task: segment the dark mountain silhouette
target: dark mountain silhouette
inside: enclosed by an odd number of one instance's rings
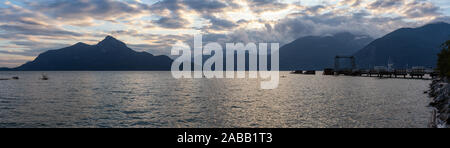
[[[326,68],[334,67],[334,57],[337,55],[352,55],[357,51],[365,46],[373,40],[370,36],[359,36],[348,33],[344,33],[339,33],[332,36],[311,36],[300,38],[280,48],[280,69],[283,70],[307,69],[312,70],[322,70]]]
[[[11,69],[10,68],[0,67],[0,71],[10,71]]]
[[[414,66],[436,67],[437,55],[441,51],[440,45],[450,38],[450,24],[444,23],[433,23],[435,24],[430,24],[417,28],[405,28],[399,29],[381,38],[374,41],[364,48],[356,53],[357,63],[360,68],[371,68],[374,66],[386,66],[389,60],[395,64],[394,67],[400,67],[404,68]]]
[[[108,35],[104,40],[95,45],[90,45],[82,43],[78,43],[72,46],[56,50],[51,50],[41,54],[33,61],[25,64],[15,69],[15,70],[34,71],[47,71],[51,70],[58,71],[73,71],[77,70],[84,71],[102,71],[109,70],[113,71],[132,70],[147,70],[152,71],[161,70],[170,70],[172,62],[172,59],[166,56],[155,56],[146,52],[137,52],[131,49],[124,43]]]

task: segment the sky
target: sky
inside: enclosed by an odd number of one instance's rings
[[[450,0],[444,0],[0,0],[0,67],[16,67],[28,61],[32,61],[38,55],[46,50],[63,48],[81,42],[94,45],[106,36],[111,35],[127,43],[130,48],[139,51],[146,51],[156,55],[169,55],[171,46],[179,42],[192,42],[194,34],[202,33],[206,42],[256,42],[279,43],[283,45],[303,36],[321,36],[330,35],[341,32],[348,32],[358,35],[366,35],[377,38],[397,29],[405,27],[416,27],[435,22],[450,22]]]

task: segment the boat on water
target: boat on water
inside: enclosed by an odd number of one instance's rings
[[[290,72],[293,74],[303,74],[303,70],[296,70],[294,71]]]
[[[44,73],[40,79],[43,80],[49,80],[49,79]]]
[[[0,78],[0,80],[19,80],[19,77],[17,76],[15,76],[11,78]]]
[[[298,74],[311,75],[315,75],[316,73],[316,71],[312,70],[305,71],[301,70],[297,70],[290,73],[294,74]]]
[[[302,74],[309,75],[316,75],[316,71],[312,70],[310,70],[305,72]]]

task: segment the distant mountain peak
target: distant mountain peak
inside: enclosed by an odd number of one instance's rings
[[[104,40],[115,40],[119,41],[114,37],[109,35],[107,36],[106,36]]]
[[[81,42],[79,42],[74,45],[75,46],[88,46],[88,44]]]
[[[106,46],[119,48],[120,47],[126,47],[126,44],[123,42],[111,36],[106,36],[105,39],[98,43],[97,45],[102,46]]]

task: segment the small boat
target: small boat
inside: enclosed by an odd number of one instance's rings
[[[293,74],[303,74],[303,70],[296,70],[294,71],[290,72]]]
[[[41,80],[49,80],[49,79],[44,73],[41,78]]]
[[[316,75],[316,71],[312,70],[310,70],[303,73],[306,75]]]
[[[19,80],[19,77],[17,76],[11,78],[14,80]]]

